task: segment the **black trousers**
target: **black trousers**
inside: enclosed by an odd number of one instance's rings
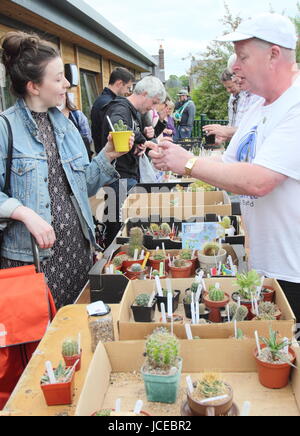
[[[295,315],[298,324],[300,324],[300,284],[298,283],[287,282],[285,281],[280,280],[278,281],[285,294],[290,305]]]

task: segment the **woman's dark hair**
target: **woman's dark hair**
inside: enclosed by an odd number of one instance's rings
[[[49,42],[41,39],[38,35],[12,31],[7,33],[1,40],[3,52],[2,61],[6,69],[7,74],[10,76],[12,84],[12,89],[15,95],[19,97],[24,97],[26,94],[26,84],[31,81],[38,84],[42,82],[47,64],[52,60],[60,56],[58,49]]]
[[[135,77],[134,76],[130,71],[125,68],[121,67],[117,67],[111,74],[110,76],[109,85],[113,85],[116,81],[120,80],[124,82],[126,84],[130,82],[134,82],[135,81]]]

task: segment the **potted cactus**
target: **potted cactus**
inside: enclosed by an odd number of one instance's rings
[[[149,273],[150,274],[146,276],[147,280],[152,279],[150,280],[155,280],[155,278],[156,276],[160,278],[161,279],[166,279],[167,277],[166,275],[162,276],[161,276],[159,271],[157,270],[153,270],[153,271]]]
[[[150,264],[150,267],[154,269],[152,270],[156,270],[160,271],[160,264],[163,263],[164,263],[164,271],[167,273],[169,270],[169,260],[164,250],[156,250],[150,258],[149,260]]]
[[[230,300],[230,296],[220,289],[219,284],[210,286],[208,293],[204,294],[204,302],[207,307],[211,310],[209,320],[215,323],[221,323],[222,321],[220,309],[224,307],[228,304]]]
[[[159,312],[161,312],[161,306],[162,302],[164,304],[166,309],[167,309],[168,299],[168,292],[170,292],[166,289],[163,289],[162,292],[163,292],[163,296],[159,296],[157,293],[155,297],[156,298]],[[177,290],[173,291],[172,290],[173,300],[173,314],[177,309],[179,304],[179,300],[181,291]]]
[[[67,405],[72,404],[74,393],[74,385],[75,371],[70,367],[64,367],[61,362],[56,369],[52,369],[57,383],[51,383],[49,375],[46,372],[41,379],[40,383],[44,396],[46,402],[48,406]]]
[[[133,132],[129,130],[127,125],[121,120],[119,120],[119,122],[114,124],[114,132],[109,132],[111,133],[114,145],[115,151],[119,153],[125,153],[130,151],[130,139],[133,133]]]
[[[180,254],[179,257],[180,259],[190,261],[192,262],[192,267],[191,274],[194,275],[195,275],[197,267],[198,259],[197,255],[194,254],[196,253],[189,249],[183,249]]]
[[[239,306],[237,303],[233,302],[229,304],[229,315],[230,321],[234,321],[241,322],[246,320],[248,316],[248,308],[245,306]],[[226,310],[221,313],[221,316],[223,320],[223,322],[228,322],[228,310]]]
[[[251,313],[253,317],[254,320],[280,320],[282,314],[278,306],[270,302],[266,302],[262,301],[258,306],[258,314],[256,314],[251,308]]]
[[[135,280],[137,279],[142,280],[146,274],[146,269],[143,269],[141,264],[139,263],[135,263],[129,268],[127,268],[126,273],[127,276],[129,280]]]
[[[237,274],[236,278],[236,282],[239,287],[239,291],[232,293],[232,298],[236,303],[240,299],[241,304],[247,307],[249,312],[248,319],[250,320],[252,316],[251,313],[252,304],[251,302],[252,298],[256,297],[257,288],[261,283],[261,278],[255,270],[252,270],[247,273]]]
[[[206,273],[210,273],[211,268],[213,268],[219,265],[219,263],[224,264],[226,261],[227,254],[225,249],[223,249],[221,245],[215,242],[208,242],[203,246],[202,250],[198,251],[198,257],[201,269],[205,271]]]
[[[173,278],[187,278],[191,277],[192,273],[191,274],[192,268],[192,262],[180,259],[175,259],[172,266],[170,266],[170,271]]]
[[[124,273],[134,264],[138,263],[142,265],[144,260],[139,258],[142,252],[143,248],[143,241],[144,237],[143,232],[140,228],[136,227],[130,230],[130,234],[128,252],[128,259],[124,260],[122,265],[122,269]],[[134,259],[135,253],[137,253],[137,259]]]
[[[139,294],[136,298],[132,306],[131,307],[133,314],[135,322],[152,322],[154,319],[155,312],[155,308],[157,300],[155,298],[152,302],[151,306],[149,306],[150,299],[150,295],[146,294]]]
[[[270,389],[281,389],[288,385],[291,370],[294,365],[296,358],[294,350],[290,347],[291,343],[277,340],[277,332],[273,331],[271,327],[270,328],[269,338],[260,338],[262,345],[260,346],[261,350],[256,349],[254,353],[257,365],[260,383],[264,386]]]
[[[231,221],[230,217],[226,216],[225,216],[220,223],[220,224],[224,229],[226,237],[227,236],[234,236],[235,232],[235,228],[234,227],[231,223]]]
[[[203,375],[200,380],[193,384],[194,389],[192,393],[190,392],[187,393],[187,403],[193,416],[227,416],[233,405],[233,391],[230,385],[224,382],[217,374],[208,373]],[[221,399],[209,402],[210,399],[218,398],[221,397]]]
[[[189,290],[183,301],[185,314],[186,318],[191,319],[192,319],[191,305],[192,303],[192,294]],[[200,319],[202,319],[209,320],[210,312],[203,303],[198,303],[199,305],[199,311]]]
[[[146,360],[141,370],[142,376],[144,381],[148,402],[155,402],[174,404],[176,401],[180,383],[182,367],[182,360],[179,356],[179,340],[166,329],[160,328],[154,331],[148,338],[146,342]]]
[[[67,367],[72,367],[78,359],[79,361],[75,368],[76,372],[80,370],[81,368],[81,359],[82,351],[81,349],[79,350],[80,345],[79,345],[78,341],[71,338],[66,338],[68,339],[65,339],[62,345],[62,353],[65,363]]]
[[[162,223],[160,227],[160,232],[161,238],[165,239],[169,237],[172,232],[172,230],[169,224],[167,223]]]

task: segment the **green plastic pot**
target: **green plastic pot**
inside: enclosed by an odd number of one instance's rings
[[[148,402],[156,402],[172,404],[176,403],[178,393],[180,384],[182,368],[182,359],[180,359],[179,366],[176,374],[167,376],[163,375],[156,375],[145,373],[143,367],[141,371],[145,386],[145,388]]]

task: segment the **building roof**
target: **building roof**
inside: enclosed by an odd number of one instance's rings
[[[154,67],[156,63],[152,56],[147,53],[90,6],[82,0],[11,0],[11,2],[29,10],[36,14],[77,35],[99,46],[105,50],[135,65],[144,70],[148,70]]]

